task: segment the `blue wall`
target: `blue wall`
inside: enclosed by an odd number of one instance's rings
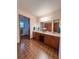
[[[20,16],[20,25],[21,35],[28,35],[29,33],[29,26],[30,28],[29,24],[29,20],[28,22],[29,19],[23,16]],[[22,25],[22,23],[23,23],[23,24]]]

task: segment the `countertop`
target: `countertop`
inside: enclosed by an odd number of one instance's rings
[[[40,31],[34,31],[32,32],[36,32],[49,35],[60,37],[60,33],[53,32],[45,31],[46,32]]]

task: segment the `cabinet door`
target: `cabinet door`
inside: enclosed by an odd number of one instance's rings
[[[56,49],[60,48],[59,47],[59,38],[58,37],[50,36],[45,36],[44,42],[48,45]]]
[[[44,43],[48,45],[52,45],[50,44],[51,40],[49,37],[45,37],[44,39]]]
[[[52,46],[57,49],[59,48],[59,38],[52,36],[54,37],[51,37],[50,41],[51,39],[51,46]]]
[[[35,41],[36,36],[35,32],[33,32],[33,38]]]
[[[34,32],[33,31],[33,36],[34,40],[39,40],[40,33]]]

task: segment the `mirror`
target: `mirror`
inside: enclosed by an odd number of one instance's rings
[[[60,19],[55,19],[57,20],[53,20],[53,32],[61,33],[60,32]]]
[[[50,20],[51,21],[40,22],[41,24],[42,31],[47,31],[52,32],[52,21]]]
[[[40,22],[41,28],[42,31],[46,31],[53,32],[60,33],[60,19],[54,19],[56,20],[51,20],[43,22]]]

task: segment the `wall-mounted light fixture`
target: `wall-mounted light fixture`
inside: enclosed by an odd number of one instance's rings
[[[40,18],[40,22],[43,22],[48,21],[48,17],[42,17],[44,18]]]

